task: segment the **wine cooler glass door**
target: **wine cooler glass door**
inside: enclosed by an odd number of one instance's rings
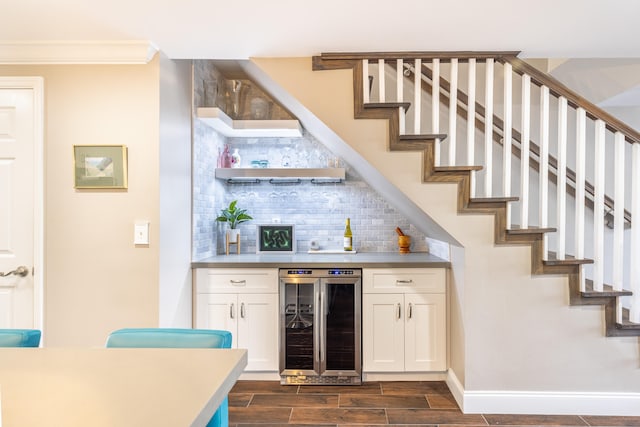
[[[283,350],[280,355],[280,370],[282,375],[317,375],[319,368],[319,363],[317,359],[318,338],[315,315],[315,309],[319,279],[282,279],[280,292],[281,304],[281,334]]]
[[[360,300],[361,292],[359,279],[339,279],[323,279],[321,287],[322,303],[322,325],[324,341],[321,346],[321,372],[325,375],[350,376],[360,376],[361,370],[361,338],[360,334],[361,310]]]

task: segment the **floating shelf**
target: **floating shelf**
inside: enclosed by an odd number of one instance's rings
[[[300,180],[310,180],[318,183],[331,182],[340,182],[345,180],[346,174],[344,168],[217,168],[214,176],[218,179],[224,179],[230,181],[240,182],[268,180],[274,183],[283,182],[290,182]]]
[[[219,108],[211,107],[201,107],[196,110],[196,117],[226,137],[302,137],[302,128],[298,120],[233,120]]]

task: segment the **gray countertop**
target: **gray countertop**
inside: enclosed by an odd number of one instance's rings
[[[294,254],[259,254],[221,255],[204,259],[196,262],[192,262],[192,268],[293,268],[311,266],[309,267],[324,268],[344,267],[351,268],[450,268],[450,262],[446,260],[427,253],[411,253],[407,254],[393,253],[356,253],[352,254],[318,253],[296,253]]]

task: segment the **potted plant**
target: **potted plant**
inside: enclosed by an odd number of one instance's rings
[[[238,237],[239,231],[236,227],[241,223],[254,219],[246,213],[246,209],[237,208],[237,200],[233,200],[229,205],[229,206],[221,210],[220,214],[215,221],[228,223],[229,230],[226,232],[229,236],[229,241],[236,242],[238,241]]]

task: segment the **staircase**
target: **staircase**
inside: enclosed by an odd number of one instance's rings
[[[550,274],[567,276],[570,305],[599,305],[604,307],[605,336],[640,336],[640,272],[633,262],[640,254],[640,228],[631,222],[634,214],[640,214],[640,134],[518,58],[516,52],[424,53],[325,54],[313,58],[313,70],[352,69],[354,90],[354,117],[358,119],[384,119],[388,121],[388,150],[393,151],[417,151],[423,153],[423,182],[458,183],[457,207],[460,213],[493,214],[495,244],[527,244],[531,246],[531,271],[533,275]],[[585,243],[585,224],[593,213],[593,240]],[[514,166],[520,167],[519,195],[510,189],[518,177],[511,173]],[[632,182],[630,210],[625,209],[625,183]],[[540,206],[536,226],[530,225],[530,209]],[[515,81],[520,81],[522,90],[520,98],[514,102],[513,89]],[[548,209],[549,194],[556,189],[556,210]],[[532,86],[539,94],[539,106],[531,102]],[[610,159],[611,180],[605,177],[605,159]],[[493,149],[496,145],[502,147],[501,165]],[[484,71],[484,84],[477,85],[477,71]],[[466,141],[456,135],[463,126],[466,130]],[[514,125],[513,111],[520,111],[520,121]],[[557,120],[551,120],[550,108],[557,108]],[[587,179],[590,166],[595,170],[592,183]],[[536,127],[539,137],[537,142],[529,136]],[[567,204],[576,210],[568,221]],[[632,253],[624,264],[626,243]],[[502,90],[501,106],[493,96]],[[459,78],[464,63],[467,81]],[[632,180],[624,174],[630,162]],[[574,149],[575,159],[568,155],[568,145]],[[550,138],[550,128],[555,128],[557,139]],[[589,258],[584,255],[592,247],[595,256]],[[610,246],[614,256],[606,257],[605,252]],[[530,174],[538,175],[538,181],[531,183]],[[483,91],[484,104],[475,99]],[[612,278],[612,285],[605,284],[605,275]],[[614,190],[613,198],[606,195],[611,186]],[[485,156],[479,159],[475,152],[482,150]],[[574,240],[568,239],[568,230],[573,231]],[[446,64],[448,78],[441,77]],[[429,128],[430,133],[423,133],[422,128]],[[575,252],[569,256],[567,247]],[[605,227],[612,224],[613,232]],[[466,144],[464,152],[458,147]]]

